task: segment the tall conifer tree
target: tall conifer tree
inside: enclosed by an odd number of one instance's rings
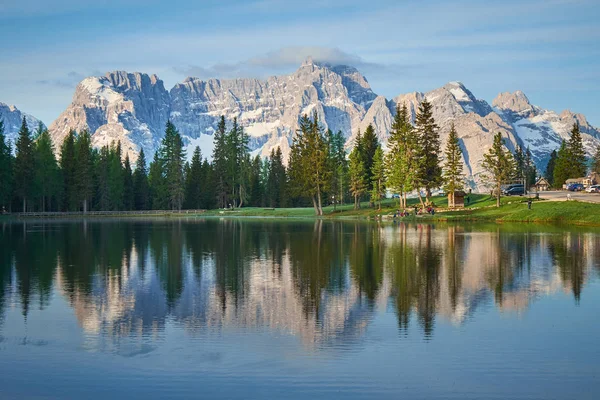
[[[148,183],[147,168],[144,150],[141,148],[133,175],[134,197],[135,210],[148,210],[150,203],[150,196]]]
[[[26,122],[25,117],[23,117],[22,123],[16,144],[16,155],[14,163],[15,189],[16,194],[22,201],[22,208],[23,212],[27,212],[27,201],[33,196],[34,180],[34,168],[35,164],[33,144],[30,131]]]
[[[420,186],[424,188],[426,193],[427,202],[430,203],[432,189],[440,186],[442,182],[442,171],[439,158],[440,146],[440,142],[438,128],[433,117],[432,106],[426,99],[421,102],[416,118],[415,128],[417,133],[420,144],[420,152],[421,164],[417,175]]]
[[[81,206],[84,213],[88,211],[89,205],[90,202],[94,193],[94,181],[93,183],[94,172],[93,153],[91,143],[91,137],[88,131],[84,129],[78,136],[75,142],[75,174],[74,178],[75,190],[74,194]]]
[[[51,203],[52,199],[57,199],[61,183],[60,180],[60,173],[57,161],[54,153],[54,149],[50,135],[47,129],[44,129],[39,135],[35,143],[35,180],[39,198],[41,205],[40,210],[44,212],[52,208]]]
[[[10,206],[12,193],[13,169],[13,162],[12,149],[10,143],[6,138],[4,132],[4,121],[0,118],[0,198],[0,213],[4,211],[10,210]]]
[[[502,135],[499,131],[494,137],[493,144],[486,154],[485,152],[482,165],[486,172],[486,176],[484,178],[493,186],[497,201],[497,207],[500,207],[501,185],[513,176],[515,167],[514,164],[514,159],[511,153],[505,146],[503,140]]]
[[[454,123],[452,123],[446,146],[445,155],[446,160],[443,171],[443,176],[445,184],[445,189],[448,194],[448,201],[449,205],[453,205],[455,191],[462,190],[464,185],[462,154],[457,133],[455,129]]]

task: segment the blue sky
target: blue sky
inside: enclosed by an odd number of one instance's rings
[[[585,114],[593,125],[600,127],[600,0],[447,1],[327,0],[282,1],[278,0],[232,0],[224,1],[172,0],[168,1],[148,0],[0,0],[0,101],[12,104],[49,124],[70,102],[76,83],[84,77],[118,69],[158,74],[168,89],[189,75],[202,77],[262,77],[294,71],[308,54],[319,60],[354,65],[366,76],[375,92],[390,98],[405,92],[431,90],[449,81],[460,80],[478,97],[490,102],[499,92],[523,90],[534,104],[560,112],[566,108]]]

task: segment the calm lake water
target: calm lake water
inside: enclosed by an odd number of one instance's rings
[[[173,220],[142,220],[21,222],[0,224],[0,399],[59,399],[172,399],[177,398],[234,399],[276,398],[297,399],[600,399],[600,230],[516,225],[421,225],[361,222],[191,219]]]

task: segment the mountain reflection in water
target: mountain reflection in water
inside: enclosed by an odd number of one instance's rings
[[[579,302],[589,279],[597,277],[600,270],[600,235],[591,230],[527,227],[388,224],[331,221],[273,221],[222,219],[75,221],[30,221],[0,224],[0,333],[7,309],[19,308],[25,321],[33,308],[44,310],[57,295],[69,305],[86,337],[86,349],[96,350],[132,351],[119,347],[121,338],[144,338],[134,352],[150,351],[170,322],[192,336],[237,329],[276,332],[298,338],[307,350],[315,351],[332,346],[350,346],[360,340],[379,309],[395,313],[400,336],[416,323],[425,340],[435,337],[436,323],[442,319],[458,326],[477,318],[479,308],[495,307],[503,311],[522,312],[537,298],[559,291],[571,293],[575,303]]]

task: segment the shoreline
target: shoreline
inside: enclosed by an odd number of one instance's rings
[[[434,199],[439,208],[434,215],[425,214],[416,216],[412,211],[413,203],[406,208],[412,212],[409,216],[392,218],[397,206],[390,200],[381,209],[365,207],[355,211],[350,205],[340,207],[334,212],[332,206],[326,207],[324,216],[315,216],[312,208],[247,208],[232,210],[184,210],[180,212],[164,210],[137,212],[95,212],[86,214],[80,213],[35,213],[31,215],[0,215],[0,221],[18,221],[104,219],[184,218],[254,218],[275,219],[376,220],[394,222],[454,222],[471,223],[480,222],[501,224],[508,223],[549,224],[567,226],[581,226],[600,227],[600,204],[580,201],[535,200],[532,204],[532,209],[528,209],[526,199],[503,198],[503,203],[500,209],[491,204],[490,196],[479,195],[471,205],[461,209],[450,210],[443,207],[442,197]]]

